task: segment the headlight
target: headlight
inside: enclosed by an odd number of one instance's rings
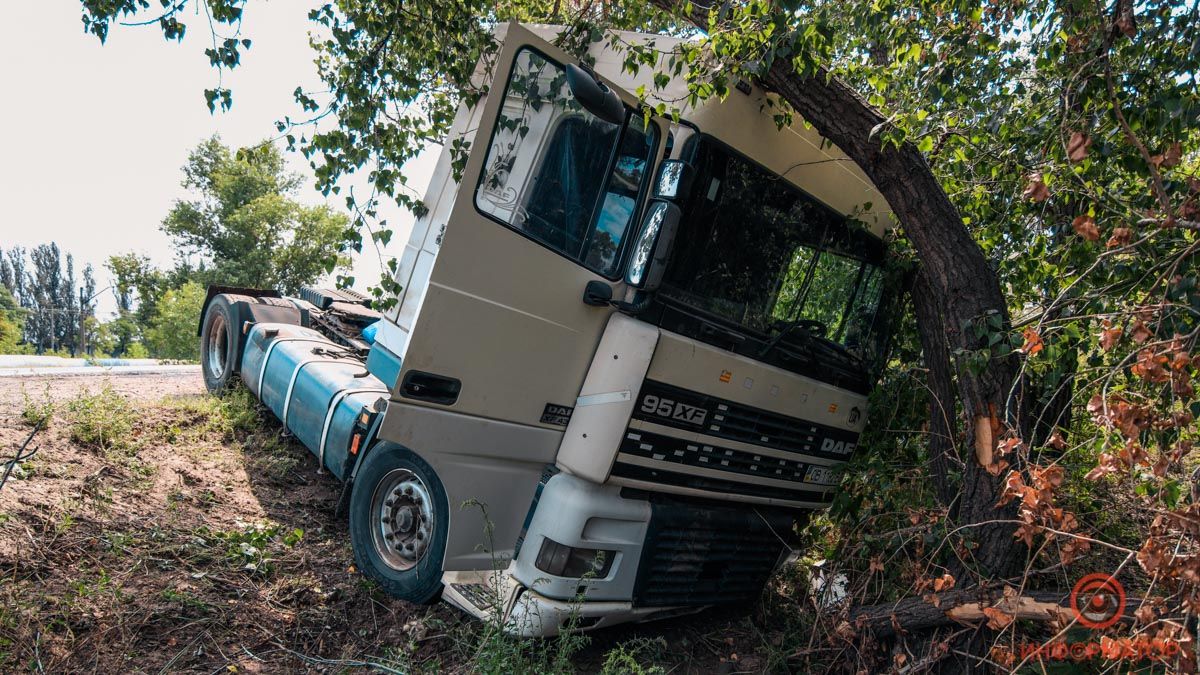
[[[569,547],[545,537],[535,561],[535,568],[552,575],[562,577],[581,578],[588,574],[598,578],[603,578],[607,576],[617,551]]]

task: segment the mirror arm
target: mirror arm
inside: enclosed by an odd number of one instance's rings
[[[613,299],[611,286],[603,281],[593,280],[588,282],[583,295],[582,301],[589,306],[606,307],[611,307],[628,314],[638,314],[649,306],[653,294],[642,291],[636,291],[635,302],[627,302]]]
[[[616,301],[610,302],[611,306],[626,314],[635,315],[639,314],[648,308],[653,297],[653,293],[638,290],[636,294],[634,302]]]

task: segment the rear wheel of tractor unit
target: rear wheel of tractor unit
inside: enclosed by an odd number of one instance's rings
[[[206,309],[201,334],[200,355],[203,377],[207,389],[213,394],[223,392],[232,382],[235,375],[236,349],[239,343],[239,328],[234,325],[232,304],[243,297],[222,294],[214,296]]]
[[[448,519],[448,505],[444,489],[431,467],[411,451],[398,446],[384,444],[372,449],[365,457],[354,481],[349,510],[350,530],[356,564],[360,570],[377,581],[386,592],[401,599],[420,604],[432,603],[439,598],[442,588],[442,564],[446,547]]]

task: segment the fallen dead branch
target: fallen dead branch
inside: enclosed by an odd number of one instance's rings
[[[1058,590],[1025,592],[1019,595],[1009,587],[997,587],[963,589],[906,598],[895,602],[851,608],[845,626],[856,632],[867,631],[881,638],[923,631],[955,624],[976,625],[989,621],[994,627],[1003,627],[1015,620],[1044,621],[1066,626],[1077,618],[1070,606],[1070,592]],[[1132,620],[1137,609],[1152,599],[1128,597],[1121,620]]]

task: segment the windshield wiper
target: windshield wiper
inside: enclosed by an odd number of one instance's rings
[[[746,340],[746,336],[740,333],[720,326],[702,319],[698,319],[700,323],[700,334],[704,336],[725,338],[735,343],[739,344]]]
[[[760,359],[765,357],[778,346],[780,342],[795,330],[806,324],[810,325],[819,324],[819,322],[803,318],[798,318],[790,321],[780,329],[778,333],[772,338],[768,342],[760,352],[759,357]],[[802,334],[811,339],[813,336],[809,331],[805,330]]]
[[[807,330],[801,330],[801,335],[805,338],[804,343],[805,351],[810,358],[820,358],[822,351],[826,357],[843,358],[848,361],[854,366],[862,367],[862,360],[839,343]],[[764,347],[759,354],[760,359],[764,358],[779,346],[781,342],[797,329],[802,329],[805,324],[812,325],[821,325],[820,322],[808,319],[798,318],[787,323]]]

